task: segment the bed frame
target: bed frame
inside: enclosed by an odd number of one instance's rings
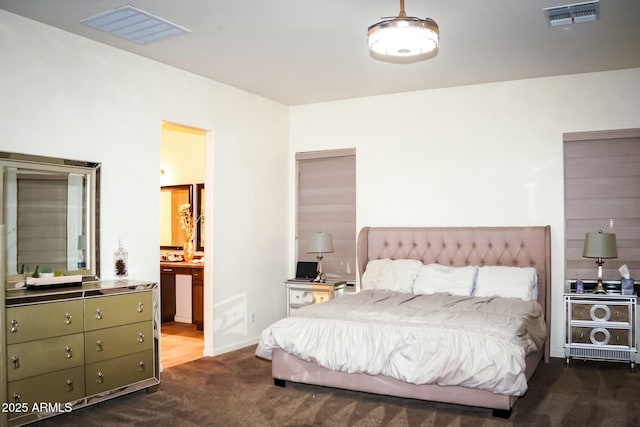
[[[436,263],[455,266],[476,265],[488,265],[528,267],[535,267],[538,275],[538,301],[542,305],[547,327],[547,338],[543,351],[528,356],[526,360],[526,378],[530,378],[542,359],[548,364],[550,355],[551,289],[550,225],[523,227],[365,227],[359,233],[357,246],[358,266],[360,280],[369,260],[380,259],[416,259],[425,264]],[[417,385],[400,381],[390,377],[332,371],[298,358],[280,349],[274,349],[272,357],[272,375],[277,386],[284,386],[289,381],[386,395],[490,408],[495,416],[508,417],[518,397],[494,393],[487,391],[459,386]]]

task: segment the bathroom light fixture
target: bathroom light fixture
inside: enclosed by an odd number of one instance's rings
[[[404,6],[404,0],[400,0],[400,11],[398,17],[381,18],[384,19],[368,28],[368,41],[369,49],[373,56],[382,59],[386,57],[411,57],[426,56],[436,51],[439,44],[439,28],[436,22],[429,18],[406,17]]]
[[[597,278],[597,285],[593,292],[596,293],[603,293],[607,292],[604,288],[602,280],[602,271],[603,259],[617,258],[617,250],[616,235],[611,233],[603,233],[601,229],[598,233],[586,233],[584,241],[583,257],[588,258],[597,258],[596,264],[598,265]]]
[[[308,249],[308,253],[317,253],[317,276],[314,282],[320,282],[324,283],[326,281],[322,266],[323,253],[329,252],[333,252],[332,234],[323,232],[319,232],[315,233],[311,236],[310,243]]]

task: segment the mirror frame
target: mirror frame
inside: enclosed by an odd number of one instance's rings
[[[196,224],[196,251],[204,251],[204,246],[202,243],[203,238],[202,234],[204,230],[204,219],[202,216],[204,201],[201,196],[205,188],[205,183],[199,183],[195,185],[197,205],[196,206],[196,214],[195,218],[197,219]]]
[[[0,151],[0,175],[2,176],[0,188],[0,199],[4,205],[4,195],[5,184],[4,167],[20,167],[45,170],[46,171],[59,171],[67,173],[76,173],[80,172],[91,177],[89,188],[90,195],[88,219],[90,223],[88,228],[92,234],[89,241],[90,246],[87,250],[91,253],[90,263],[87,269],[88,273],[83,270],[83,282],[99,280],[100,272],[100,190],[101,184],[100,179],[101,163],[25,154]],[[6,259],[3,255],[1,262],[5,273],[4,282],[13,283],[24,279],[22,274],[9,275],[6,269]],[[0,223],[4,223],[5,217],[4,206],[0,211]],[[5,244],[5,235],[0,240]]]
[[[193,207],[193,185],[184,184],[182,185],[175,185],[161,186],[160,191],[187,190],[188,192],[188,196],[189,204]],[[182,250],[184,246],[180,245],[162,245],[161,243],[160,248],[163,249],[169,249]]]

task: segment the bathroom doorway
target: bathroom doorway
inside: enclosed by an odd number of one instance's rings
[[[206,131],[178,124],[162,122],[160,178],[160,251],[159,255],[161,308],[161,365],[164,369],[201,358],[204,350],[204,315],[203,311],[205,243],[204,239],[205,195],[205,161]]]

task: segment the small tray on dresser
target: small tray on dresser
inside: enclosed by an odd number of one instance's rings
[[[42,278],[28,278],[26,281],[26,289],[47,289],[67,287],[76,286],[82,286],[82,275],[71,275],[69,276],[46,277]]]

